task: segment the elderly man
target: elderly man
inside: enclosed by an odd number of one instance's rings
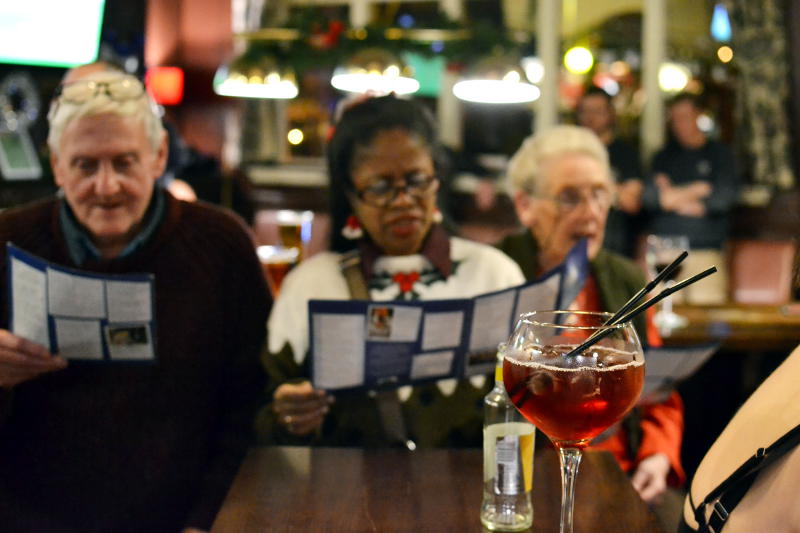
[[[248,444],[253,412],[261,400],[264,379],[257,358],[264,339],[269,300],[250,236],[240,221],[220,209],[181,201],[154,185],[167,160],[167,139],[153,103],[138,80],[122,73],[102,71],[63,85],[51,106],[49,144],[53,174],[62,193],[57,197],[0,213],[0,294],[4,303],[9,297],[6,246],[7,242],[54,263],[102,275],[145,273],[153,274],[156,360],[153,364],[69,361],[5,329],[0,329],[0,527],[5,532],[192,532],[208,530]],[[8,328],[5,303],[0,313],[0,327]]]
[[[189,183],[174,176],[174,171],[171,167],[176,157],[181,158],[181,150],[173,150],[174,145],[182,146],[179,135],[167,121],[163,122],[168,140],[169,150],[169,156],[165,166],[165,171],[156,182],[168,189],[172,196],[181,200],[194,201],[198,199],[197,194]],[[96,73],[107,72],[123,72],[119,67],[106,61],[98,61],[77,66],[66,71],[62,80],[62,85],[67,85]]]
[[[512,159],[508,169],[517,215],[525,228],[522,233],[508,237],[499,247],[519,264],[527,279],[533,279],[559,265],[573,246],[581,239],[588,239],[588,253],[591,264],[589,277],[573,305],[577,309],[588,311],[616,311],[645,284],[643,273],[629,260],[602,248],[606,219],[614,196],[606,148],[590,130],[575,126],[558,126],[527,139]],[[680,449],[683,431],[683,407],[679,396],[674,392],[666,401],[637,409],[618,427],[594,440],[593,446],[613,452],[623,469],[631,473],[633,485],[645,501],[656,503],[664,496],[668,482],[677,485],[683,481],[684,475],[680,460]],[[634,324],[643,343],[661,340],[647,334],[654,329],[641,317]]]

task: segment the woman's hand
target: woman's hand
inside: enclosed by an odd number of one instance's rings
[[[324,390],[314,389],[309,381],[305,381],[298,384],[285,383],[277,388],[274,394],[273,410],[277,413],[279,423],[288,429],[290,433],[301,436],[310,434],[321,426],[325,416],[329,410],[329,405],[335,401],[333,397],[328,395]]]
[[[18,384],[35,378],[42,374],[62,369],[67,366],[66,360],[60,357],[54,357],[45,347],[16,335],[5,329],[0,329],[0,387],[12,387]]]
[[[647,457],[640,462],[631,480],[634,488],[639,494],[642,499],[649,504],[657,503],[666,490],[667,486],[667,477],[670,471],[671,467],[667,454],[657,453]]]

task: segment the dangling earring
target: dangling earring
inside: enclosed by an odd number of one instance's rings
[[[363,231],[359,221],[354,215],[350,215],[347,219],[345,226],[342,228],[341,233],[346,239],[351,240],[355,240],[359,239],[363,237]]]
[[[443,216],[441,212],[438,208],[435,208],[435,209],[432,215],[432,221],[437,224],[441,224],[443,220]]]

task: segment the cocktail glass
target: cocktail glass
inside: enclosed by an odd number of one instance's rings
[[[622,419],[636,403],[641,393],[644,380],[644,358],[640,341],[630,322],[611,326],[603,325],[612,316],[607,313],[571,311],[537,311],[521,315],[508,341],[503,363],[503,380],[512,402],[526,418],[549,437],[559,453],[561,465],[562,495],[560,533],[572,533],[574,492],[575,482],[583,451],[592,439]],[[576,355],[566,355],[590,337],[601,332],[607,334],[600,341]]]
[[[675,259],[682,252],[689,249],[689,238],[684,235],[647,235],[645,257],[651,277],[655,277]],[[654,322],[663,336],[668,336],[673,330],[683,327],[688,323],[686,318],[675,313],[672,306],[673,302],[672,297],[668,297],[663,300],[662,307],[654,317]],[[681,268],[677,267],[664,282],[665,289],[671,287],[679,276]]]

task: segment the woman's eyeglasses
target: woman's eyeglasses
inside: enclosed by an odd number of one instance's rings
[[[357,198],[364,203],[377,207],[385,207],[391,203],[401,191],[415,198],[419,198],[423,197],[431,191],[437,179],[437,177],[422,173],[411,173],[405,177],[402,183],[396,186],[393,179],[381,179],[362,189],[353,191]]]

